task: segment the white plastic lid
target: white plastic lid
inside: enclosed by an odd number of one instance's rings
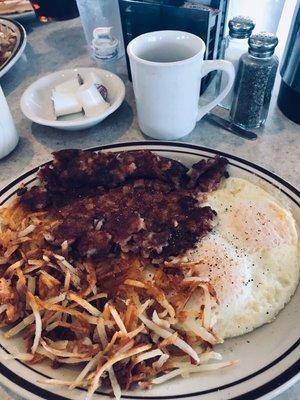
[[[114,58],[117,55],[119,42],[117,38],[115,38],[111,33],[112,27],[99,27],[93,30],[93,35],[94,39],[92,41],[92,47],[95,58],[105,60]]]
[[[107,36],[112,36],[111,33],[111,31],[112,27],[97,27],[99,28],[95,28],[93,32],[93,37],[96,39],[100,37]]]

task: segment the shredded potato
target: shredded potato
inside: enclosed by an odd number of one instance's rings
[[[126,335],[127,333],[127,331],[123,322],[119,314],[115,308],[115,307],[110,304],[109,307],[109,309],[120,330],[120,331]]]
[[[86,399],[89,400],[97,388],[99,380],[102,374],[116,363],[122,360],[133,356],[142,352],[147,351],[151,348],[151,345],[143,345],[145,346],[140,346],[132,349],[125,353],[122,353],[114,356],[109,360],[101,366],[93,378]]]
[[[71,291],[68,295],[69,300],[73,300],[74,301],[84,308],[91,314],[96,317],[99,317],[101,314],[101,312],[90,304],[89,302],[83,299],[79,296],[74,293],[71,293]]]
[[[219,363],[204,365],[196,366],[192,366],[181,368],[176,369],[173,371],[167,374],[160,376],[162,377],[154,378],[152,381],[153,384],[160,384],[174,378],[175,377],[179,375],[182,375],[186,373],[193,373],[211,371],[231,366],[237,363],[236,361],[232,361],[228,362]]]
[[[31,346],[31,351],[34,355],[41,339],[42,329],[42,322],[40,314],[38,305],[34,296],[29,292],[27,294],[29,299],[29,303],[32,309],[35,320],[35,335],[32,347]]]
[[[3,222],[0,240],[1,291],[0,296],[0,324],[9,328],[4,334],[7,339],[21,333],[27,342],[27,353],[17,352],[13,355],[3,355],[1,359],[18,359],[28,363],[48,360],[52,363],[72,366],[79,371],[74,381],[47,379],[42,382],[51,385],[64,385],[72,389],[79,386],[88,389],[86,400],[90,400],[98,387],[108,381],[116,399],[121,399],[121,389],[129,389],[138,384],[142,387],[148,387],[165,382],[177,376],[187,376],[191,373],[210,371],[232,365],[236,362],[220,362],[222,356],[211,349],[213,345],[221,342],[214,332],[213,327],[215,319],[214,306],[217,302],[213,289],[205,277],[200,278],[191,276],[188,262],[184,260],[175,260],[156,265],[154,272],[146,273],[149,261],[139,256],[122,253],[114,258],[84,261],[72,256],[72,242],[66,240],[53,252],[44,237],[49,238],[49,229],[58,223],[55,216],[46,211],[33,213],[24,210],[17,202],[13,202],[7,209],[0,209],[0,217]],[[200,292],[204,302],[196,315],[202,315],[193,332],[184,329],[185,305],[196,290]],[[103,221],[99,219],[94,223],[100,233]],[[181,275],[175,277],[177,267]],[[169,275],[165,268],[172,270]],[[182,276],[183,269],[187,273]]]

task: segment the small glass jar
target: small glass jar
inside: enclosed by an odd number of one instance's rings
[[[93,57],[100,60],[110,60],[116,58],[118,54],[118,49],[119,43],[118,39],[114,37],[111,33],[111,27],[102,27],[96,28],[93,32],[93,38],[91,47],[93,51]]]
[[[249,38],[249,51],[241,57],[235,82],[233,91],[234,97],[230,112],[230,121],[233,123],[246,129],[258,128],[265,123],[268,113],[272,91],[274,85],[278,64],[278,59],[274,52],[279,40],[274,34],[268,33],[260,33]]]
[[[248,39],[251,35],[255,25],[251,19],[247,17],[241,16],[237,16],[230,20],[228,24],[229,30],[229,35],[224,38],[222,43],[221,58],[231,62],[235,69],[236,74],[237,72],[238,66],[241,55],[248,51]],[[224,99],[220,102],[220,106],[221,106],[229,110],[231,106],[233,98],[233,88]],[[218,93],[225,88],[227,82],[227,78],[225,74],[221,73],[220,81],[217,87]]]
[[[123,57],[125,53],[123,39],[120,14],[118,0],[76,0],[82,24],[87,42],[93,56],[94,58],[94,50],[92,42],[95,38],[94,31],[95,33],[96,28],[110,28],[111,32],[109,31],[108,35],[114,37],[118,42],[116,57],[117,59]],[[95,56],[98,60],[99,57]]]
[[[119,43],[118,39],[111,34],[111,27],[103,27],[97,28],[93,31],[93,38],[91,47],[92,51],[92,56],[95,61],[98,67],[107,70],[109,70],[114,73],[117,73],[117,63]]]

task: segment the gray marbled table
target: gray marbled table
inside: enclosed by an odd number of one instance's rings
[[[60,69],[94,65],[89,56],[79,19],[42,25],[34,20],[26,19],[22,21],[28,33],[28,43],[24,54],[16,64],[4,77],[0,79],[0,83],[7,98],[20,135],[20,141],[18,146],[11,155],[0,161],[0,188],[15,177],[32,168],[50,159],[52,151],[69,147],[85,148],[115,142],[138,140],[145,140],[138,127],[132,87],[127,79],[124,66],[124,60],[120,62],[118,73],[126,84],[126,99],[122,106],[112,115],[99,125],[86,131],[74,132],[66,132],[41,126],[31,122],[24,117],[20,109],[19,101],[24,90],[33,82],[44,75]],[[279,80],[277,80],[269,117],[265,127],[258,131],[259,139],[253,142],[246,141],[212,125],[204,120],[198,123],[193,132],[181,140],[188,142],[210,147],[239,156],[259,164],[289,181],[296,186],[300,186],[299,164],[300,156],[300,126],[293,123],[283,116],[276,106],[276,96]],[[300,382],[278,398],[276,400],[300,400]],[[11,398],[20,399],[9,392]],[[1,398],[6,400],[5,395],[0,393]],[[222,110],[216,110],[221,114]]]

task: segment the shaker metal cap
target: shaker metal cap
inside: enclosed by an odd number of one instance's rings
[[[251,34],[255,26],[255,25],[252,19],[248,17],[244,16],[236,16],[230,20],[228,24],[229,28],[229,34],[231,37],[238,38],[245,38],[250,37]]]
[[[248,41],[249,47],[249,53],[255,57],[264,58],[272,56],[278,43],[278,38],[273,33],[263,32],[254,35],[250,37]]]

